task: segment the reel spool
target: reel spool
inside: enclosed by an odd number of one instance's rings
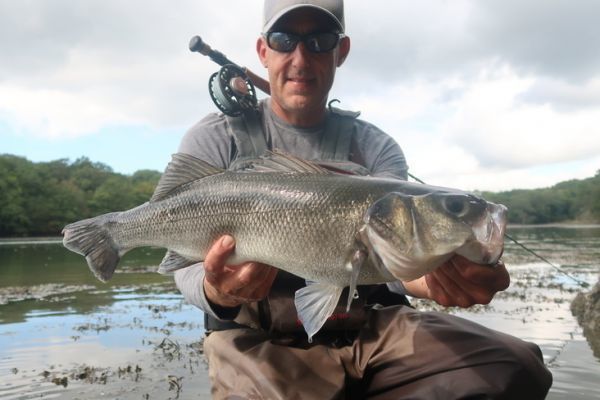
[[[209,91],[211,98],[217,107],[225,114],[229,116],[238,116],[249,110],[256,109],[257,103],[256,92],[254,86],[243,70],[236,65],[230,64],[226,64],[217,72],[212,75],[209,80]]]

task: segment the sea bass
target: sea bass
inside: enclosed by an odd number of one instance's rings
[[[222,170],[192,156],[179,153],[173,156],[150,201],[127,211],[110,213],[66,225],[63,231],[65,247],[86,257],[89,267],[100,281],[108,281],[112,276],[121,256],[133,248],[144,246],[164,247],[168,250],[159,267],[159,272],[168,273],[201,261],[215,240],[226,233],[236,239],[235,253],[227,263],[234,264],[251,261],[268,264],[306,279],[308,285],[295,293],[295,302],[299,317],[310,338],[316,333],[335,309],[344,288],[349,286],[348,308],[358,284],[374,284],[398,280],[409,281],[425,275],[457,253],[478,264],[495,264],[503,252],[503,237],[506,224],[506,208],[459,190],[406,182],[401,180],[335,173],[320,165],[281,153],[269,153],[242,171]]]

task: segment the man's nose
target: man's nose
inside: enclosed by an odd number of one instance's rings
[[[292,61],[295,66],[300,66],[304,67],[310,64],[310,60],[313,54],[308,50],[303,42],[299,42],[296,46],[292,53]]]

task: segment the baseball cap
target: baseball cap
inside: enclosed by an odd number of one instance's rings
[[[342,34],[345,28],[344,19],[344,13],[343,0],[265,0],[264,5],[263,33],[269,32],[279,19],[291,11],[303,7],[308,7],[313,8],[322,12],[329,16],[339,28]]]

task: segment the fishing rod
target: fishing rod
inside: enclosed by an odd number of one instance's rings
[[[189,46],[190,51],[199,53],[208,57],[213,61],[222,66],[221,70],[213,75],[209,81],[209,92],[214,102],[225,114],[234,116],[239,115],[256,105],[256,97],[253,85],[265,93],[270,94],[270,83],[245,67],[241,67],[230,60],[221,52],[213,49],[198,36],[193,36],[190,41]],[[584,288],[590,287],[588,283],[578,279],[527,247],[505,232],[505,237],[528,252],[549,265]],[[427,184],[413,174],[408,173],[409,177],[422,184]]]
[[[232,65],[242,70],[255,86],[266,94],[270,94],[270,85],[268,81],[257,75],[247,68],[240,66],[229,59],[221,52],[211,48],[208,44],[203,41],[201,37],[196,35],[191,38],[189,44],[189,51],[196,52],[209,57],[213,61],[221,66]]]
[[[212,48],[202,40],[200,36],[193,36],[189,43],[189,47],[190,51],[199,53],[208,57],[213,61],[221,66],[220,70],[211,75],[208,86],[210,97],[218,108],[222,112],[226,115],[234,117],[256,112],[258,103],[255,87],[270,95],[270,86],[268,81],[255,74],[246,67],[242,67],[232,61],[219,51]]]
[[[587,282],[581,280],[573,276],[551,262],[544,257],[538,254],[534,251],[530,249],[505,232],[504,236],[528,252],[546,263],[552,267],[560,273],[571,279],[582,287],[586,288],[590,286]],[[408,176],[422,184],[426,183],[420,179],[412,174],[408,173]]]

